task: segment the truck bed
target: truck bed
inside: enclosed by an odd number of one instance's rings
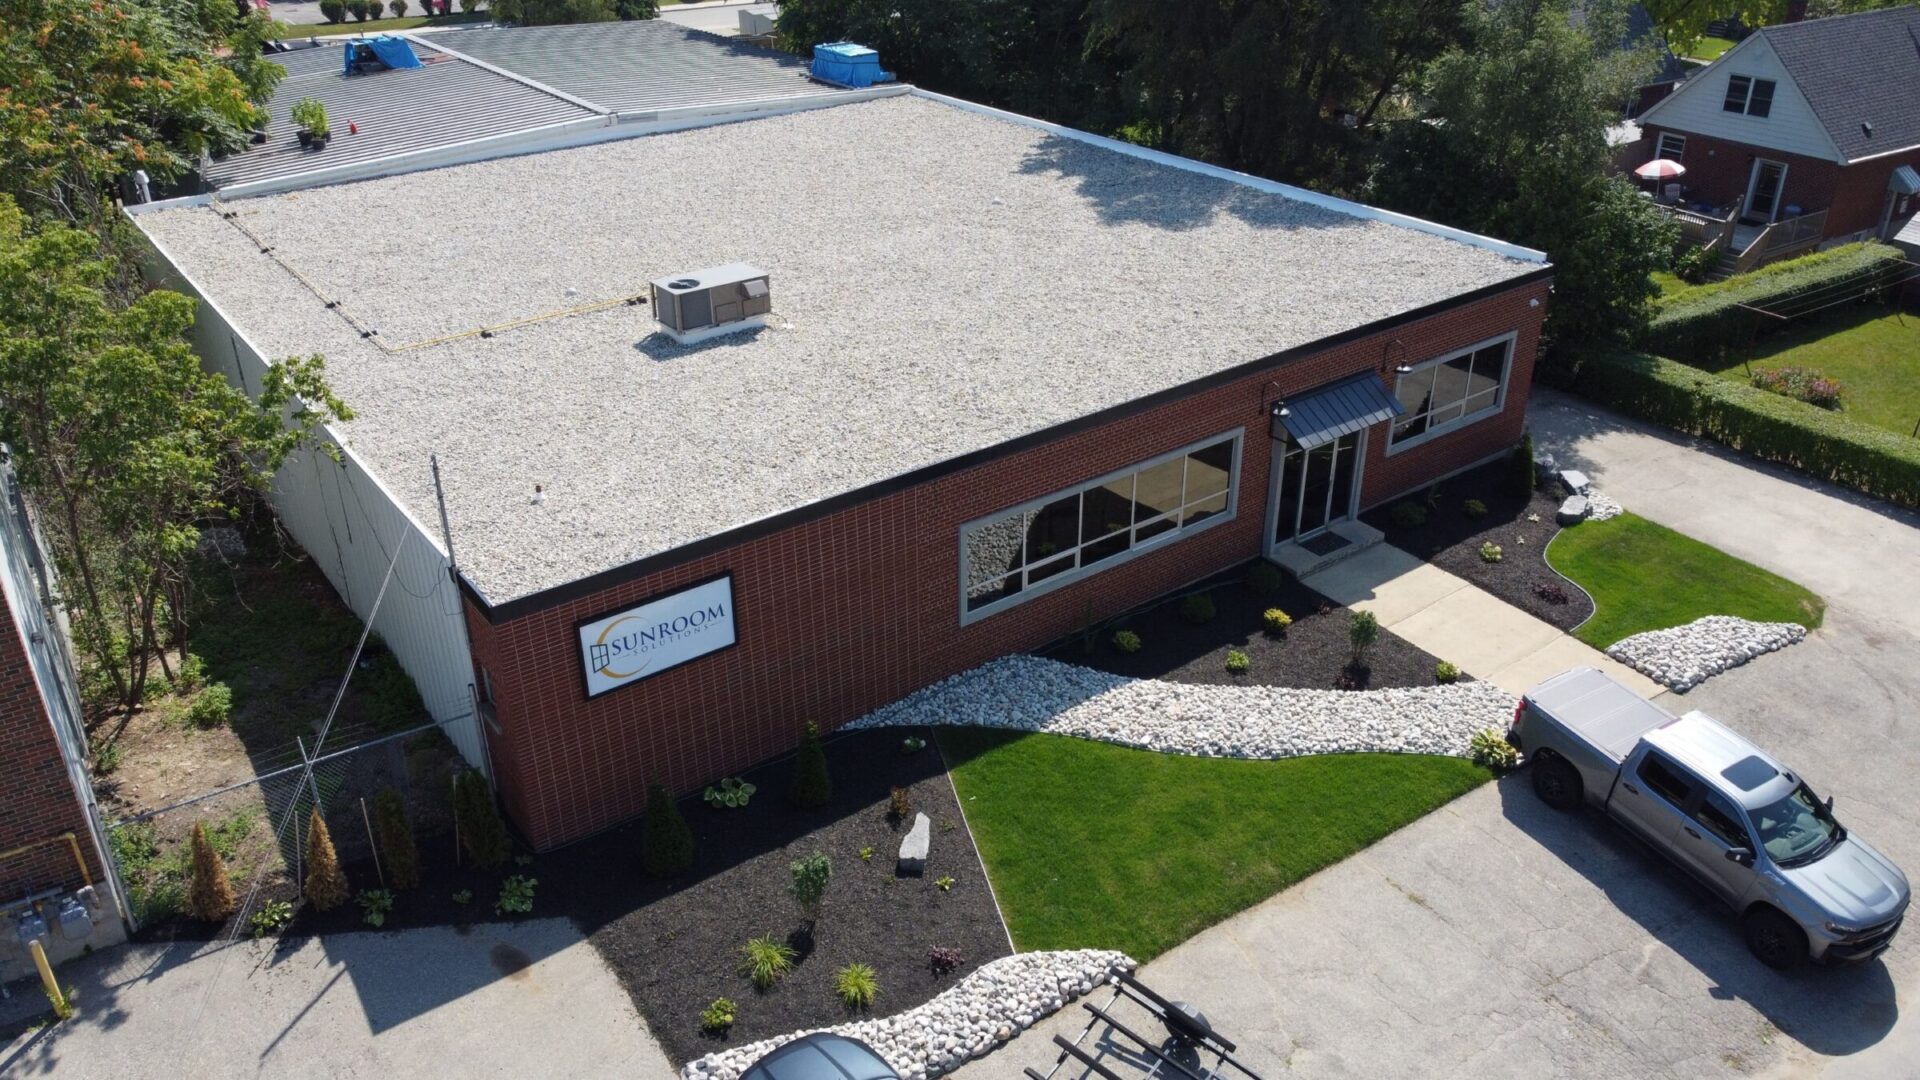
[[[1527,696],[1533,707],[1617,767],[1631,753],[1642,735],[1671,721],[1673,716],[1595,668],[1575,668],[1536,686]]]

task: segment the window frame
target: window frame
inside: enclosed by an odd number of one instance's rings
[[[1723,98],[1723,112],[1765,119],[1770,117],[1771,106],[1777,96],[1777,80],[1733,73],[1729,78],[1726,94]],[[1753,112],[1755,93],[1763,84],[1768,88],[1762,103],[1764,111]],[[1738,83],[1745,83],[1745,88],[1738,98],[1738,108],[1735,107],[1735,88]]]
[[[1704,785],[1701,781],[1672,759],[1657,751],[1649,750],[1635,767],[1634,774],[1650,795],[1656,796],[1678,813],[1685,815]],[[1660,788],[1655,780],[1646,774],[1650,765],[1670,775],[1673,779],[1686,787],[1684,795],[1678,800]]]
[[[1663,131],[1659,134],[1656,144],[1655,158],[1676,161],[1681,161],[1685,152],[1687,140],[1685,135],[1667,131]],[[1669,139],[1678,142],[1678,149],[1672,154],[1665,152]]]
[[[958,608],[962,627],[1156,551],[1183,539],[1237,518],[1247,428],[1236,427],[1085,481],[962,523],[957,529],[958,555]],[[1000,520],[1035,511],[1069,496],[1083,496],[1123,477],[1130,477],[1229,440],[1231,444],[1225,508],[1187,525],[1181,518],[1191,507],[1186,500],[1184,471],[1180,502],[1170,510],[1139,518],[1136,483],[1134,516],[1124,530],[1088,540],[1083,536],[1072,550],[1076,553],[1122,532],[1131,536],[1147,526],[1171,520],[1173,527],[1129,544],[1128,548],[1089,565],[1081,563],[1025,585],[1019,592],[969,610],[970,558],[967,541],[969,531]],[[1196,499],[1194,505],[1220,497],[1216,494]]]
[[[1407,374],[1395,376],[1391,392],[1398,402],[1401,381],[1446,364],[1451,361],[1497,344],[1505,344],[1506,357],[1492,407],[1451,419],[1437,425],[1430,423],[1421,433],[1397,440],[1393,430],[1411,413],[1389,418],[1384,455],[1390,457],[1504,413],[1511,384],[1519,331],[1512,330],[1415,364]]]

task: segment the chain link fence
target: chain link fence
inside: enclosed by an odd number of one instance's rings
[[[243,920],[269,900],[294,901],[300,893],[310,812],[318,806],[343,865],[366,858],[374,851],[368,823],[376,794],[391,788],[402,796],[415,833],[425,835],[452,829],[452,780],[467,767],[440,725],[431,723],[313,755],[302,740],[287,755],[293,760],[248,779],[118,821],[109,827],[109,848],[125,885],[132,916],[141,928],[166,922],[186,913],[191,876],[193,826],[203,824],[213,848],[222,856],[237,895],[251,900],[238,916]]]

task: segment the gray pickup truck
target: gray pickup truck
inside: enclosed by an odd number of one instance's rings
[[[1849,834],[1832,814],[1832,799],[1823,801],[1795,774],[1720,723],[1698,711],[1675,717],[1594,668],[1576,668],[1543,682],[1522,697],[1508,737],[1527,757],[1536,794],[1551,807],[1568,811],[1586,802],[1606,813],[1689,873],[1739,914],[1748,946],[1761,961],[1775,968],[1794,969],[1808,962],[1867,961],[1889,948],[1910,900],[1909,884],[1901,871],[1875,849]]]

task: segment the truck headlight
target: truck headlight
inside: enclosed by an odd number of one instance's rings
[[[1824,928],[1830,933],[1838,935],[1851,935],[1861,932],[1855,928],[1847,926],[1829,920],[1823,922]]]

